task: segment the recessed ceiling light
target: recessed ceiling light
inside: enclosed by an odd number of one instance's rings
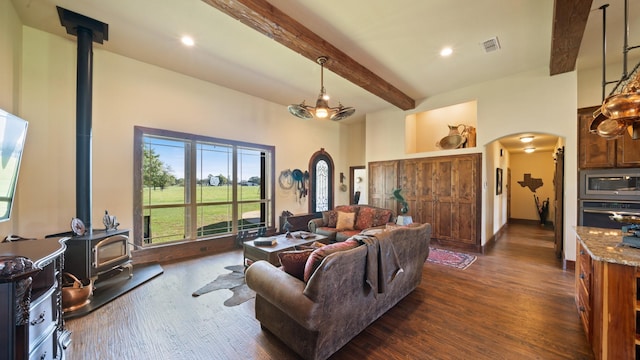
[[[531,153],[535,151],[535,148],[533,147],[528,147],[524,149],[524,152],[527,153]]]
[[[195,43],[193,38],[189,37],[191,36],[183,36],[181,39],[181,41],[182,43],[187,46],[194,46]]]
[[[534,137],[535,136],[522,136],[521,138],[520,136],[520,141],[524,143],[529,143],[533,141]]]
[[[443,57],[446,57],[451,55],[453,51],[451,47],[445,47],[440,51],[440,55]]]

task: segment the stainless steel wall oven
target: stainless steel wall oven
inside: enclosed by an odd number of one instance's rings
[[[584,170],[580,171],[580,199],[621,200],[640,201],[640,169],[635,168],[631,169],[600,169]]]
[[[624,169],[592,169],[579,171],[579,214],[578,225],[585,226],[620,229],[622,224],[612,220],[608,217],[615,215],[640,216],[640,169],[636,168]]]

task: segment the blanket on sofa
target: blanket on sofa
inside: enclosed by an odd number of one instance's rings
[[[384,293],[386,289],[386,285],[394,280],[396,276],[404,271],[402,267],[392,242],[386,238],[380,239],[374,236],[364,235],[358,235],[353,237],[365,245],[367,249],[365,276],[365,283],[372,289],[375,297],[379,293]]]

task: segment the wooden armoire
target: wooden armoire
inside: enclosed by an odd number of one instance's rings
[[[412,216],[414,222],[432,224],[432,242],[444,246],[478,252],[482,252],[481,241],[481,158],[480,153],[375,162],[369,162],[369,203],[374,206],[389,208],[398,214],[400,206],[394,198],[392,193],[393,189],[402,188],[401,194],[408,203],[409,211],[407,215]]]

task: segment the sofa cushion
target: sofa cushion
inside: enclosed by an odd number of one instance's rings
[[[338,220],[336,226],[336,230],[338,231],[353,230],[354,228],[355,218],[356,214],[355,213],[351,213],[338,211]]]
[[[341,231],[336,233],[335,240],[337,242],[342,242],[349,239],[350,238],[355,235],[361,234],[361,230],[344,230],[346,231]]]
[[[359,241],[352,239],[348,239],[348,240],[327,245],[313,251],[307,260],[304,269],[304,281],[306,282],[310,279],[314,272],[322,262],[324,258],[333,253],[347,250],[352,249],[359,246]]]
[[[305,267],[307,260],[311,254],[315,250],[311,249],[305,249],[307,250],[286,251],[278,254],[282,268],[285,272],[301,280],[304,280],[304,273]]]

